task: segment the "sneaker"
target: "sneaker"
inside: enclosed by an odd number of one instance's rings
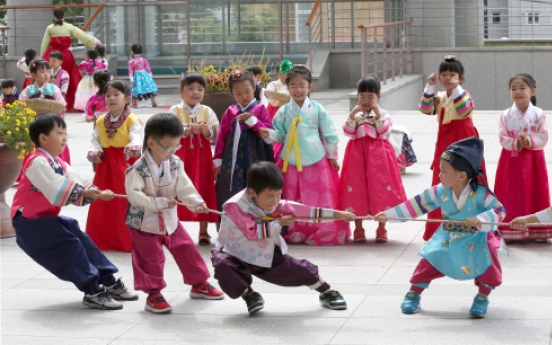
[[[146,302],[145,309],[146,310],[155,313],[168,313],[172,311],[172,307],[170,305],[165,299],[163,295],[159,292],[154,292],[149,295]]]
[[[408,291],[401,305],[401,309],[403,313],[408,314],[412,314],[418,312],[420,308],[420,304],[421,296],[416,292],[412,290]]]
[[[127,289],[121,279],[120,277],[116,282],[116,283],[110,286],[106,286],[107,291],[111,296],[114,299],[118,301],[131,301],[138,300],[139,298],[138,294]]]
[[[471,308],[469,312],[472,317],[475,318],[484,318],[486,314],[488,305],[489,303],[487,296],[484,295],[480,293],[478,293],[474,299],[474,301]]]
[[[211,244],[211,237],[209,234],[205,233],[200,233],[198,239],[198,245],[202,246],[206,246]]]
[[[376,242],[381,243],[386,242],[388,241],[387,234],[387,230],[384,228],[378,228],[376,231]]]
[[[346,302],[342,296],[338,291],[334,290],[329,290],[319,295],[319,300],[321,304],[330,309],[335,310],[342,310],[347,308]]]
[[[194,299],[202,299],[215,300],[219,300],[224,298],[224,293],[216,288],[208,282],[205,282],[195,289],[193,286],[190,292],[190,297]]]
[[[107,310],[117,310],[123,308],[123,304],[112,299],[111,295],[107,291],[104,287],[103,290],[95,294],[85,294],[82,303],[89,308]]]
[[[248,312],[250,316],[257,312],[258,311],[264,308],[264,300],[260,294],[254,291],[252,291],[249,293],[242,297],[245,301],[248,309]]]
[[[363,228],[356,228],[354,231],[353,236],[354,234],[354,242],[357,243],[361,243],[366,242],[365,231]]]
[[[535,239],[534,242],[539,243],[546,243],[549,241],[546,239]]]

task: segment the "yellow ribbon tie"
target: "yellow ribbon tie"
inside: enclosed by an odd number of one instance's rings
[[[300,173],[302,170],[302,164],[300,155],[300,151],[297,132],[297,124],[302,121],[301,117],[294,118],[291,126],[289,140],[289,144],[286,149],[285,157],[282,170],[283,172],[287,172],[288,162],[292,147],[293,146],[297,169]]]

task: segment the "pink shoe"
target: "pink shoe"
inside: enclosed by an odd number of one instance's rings
[[[208,282],[205,282],[196,288],[192,287],[190,293],[190,297],[194,299],[201,299],[218,300],[224,298],[224,293],[213,286]]]
[[[386,242],[388,241],[387,234],[387,230],[384,228],[378,228],[376,231],[376,242],[381,243]]]

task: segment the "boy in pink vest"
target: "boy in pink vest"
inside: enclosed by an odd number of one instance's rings
[[[74,219],[59,215],[62,206],[70,204],[81,206],[88,204],[97,199],[108,201],[114,198],[113,192],[108,190],[102,191],[72,172],[71,167],[58,157],[63,151],[67,143],[66,124],[62,118],[54,114],[47,114],[38,117],[29,124],[29,134],[37,149],[25,163],[18,190],[15,195],[11,212],[12,223],[16,233],[16,241],[20,248],[35,261],[62,280],[72,282],[79,290],[84,292],[83,304],[91,308],[109,310],[122,309],[123,305],[115,300],[138,300],[138,295],[129,291],[120,279],[116,279],[114,275],[118,270],[105,256],[80,228],[78,222]]]
[[[60,89],[62,94],[65,99],[66,97],[70,81],[69,75],[62,67],[63,58],[63,54],[59,51],[55,51],[50,54],[49,58],[49,62],[52,69],[50,73],[50,83],[54,84]]]

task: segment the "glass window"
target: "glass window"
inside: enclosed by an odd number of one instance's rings
[[[500,13],[495,12],[494,14],[493,12],[493,19],[492,23],[495,24],[500,24],[501,20]]]

